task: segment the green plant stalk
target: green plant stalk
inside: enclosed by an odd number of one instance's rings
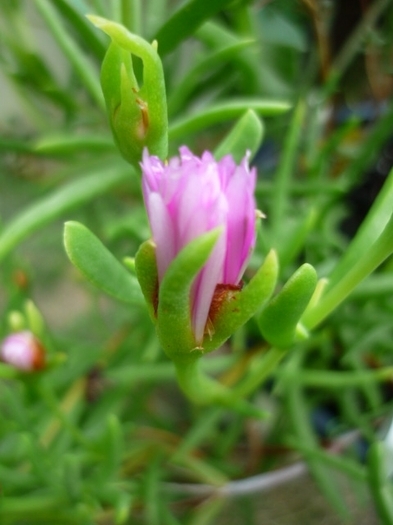
[[[343,302],[357,285],[370,274],[393,253],[393,215],[380,236],[368,250],[354,265],[340,281],[321,298],[320,302],[311,309],[307,311],[305,315],[302,319],[302,323],[309,329],[316,327],[321,322]]]
[[[382,390],[378,382],[378,377],[373,380],[368,380],[365,378],[364,382],[359,384],[359,394],[365,397],[364,399],[368,406],[375,410],[384,404]],[[352,354],[347,357],[345,364],[350,366],[355,375],[361,375],[368,372],[373,372],[373,370],[369,370],[369,368],[365,362],[364,357],[359,354]],[[391,380],[393,376],[393,370],[392,368],[390,377],[386,378],[387,381]],[[383,370],[383,368],[376,370]]]
[[[363,482],[367,480],[367,473],[364,467],[360,466],[353,460],[343,457],[338,457],[332,453],[326,452],[317,448],[310,448],[304,445],[300,442],[294,439],[290,439],[285,441],[290,446],[301,452],[308,457],[314,458],[324,464],[347,474],[355,480],[363,481]]]
[[[198,405],[217,403],[237,411],[247,416],[260,418],[265,415],[258,409],[239,396],[237,392],[228,388],[222,384],[208,376],[201,370],[199,356],[190,355],[182,360],[174,360],[179,384],[183,391],[192,402]]]
[[[70,62],[74,67],[88,91],[100,109],[105,110],[105,105],[104,98],[102,94],[97,75],[90,63],[85,57],[82,51],[78,48],[74,42],[64,29],[55,11],[50,3],[46,0],[36,0],[35,4],[46,22],[58,44]]]
[[[287,350],[271,347],[266,353],[262,353],[252,360],[249,367],[249,372],[243,380],[233,388],[233,390],[237,396],[247,396],[253,393],[257,388],[261,386],[266,379],[272,374],[285,355],[287,354]]]
[[[370,371],[339,372],[316,370],[303,370],[298,373],[297,379],[303,386],[332,389],[341,389],[347,387],[357,387],[361,386],[366,382],[382,382],[391,380],[393,377],[393,366]],[[278,372],[277,377],[280,377],[280,372]]]
[[[13,498],[9,497],[2,499],[0,510],[0,518],[6,520],[5,523],[14,523],[16,522],[11,520],[19,520],[25,518],[30,518],[38,514],[48,515],[54,517],[55,513],[64,505],[64,499],[57,496],[48,495],[46,496],[40,496],[32,497],[24,496],[23,498],[17,497]]]
[[[186,455],[194,449],[198,447],[201,442],[210,434],[218,422],[223,413],[223,409],[220,407],[214,406],[208,408],[185,436],[179,447],[177,449],[172,459],[175,461]]]
[[[302,388],[297,379],[297,377],[301,370],[301,364],[303,357],[302,351],[291,354],[291,358],[287,363],[285,370],[286,374],[285,381],[281,383],[285,390],[285,397],[288,413],[296,438],[307,449],[319,451],[318,443],[310,422],[310,416],[308,411],[305,397]],[[348,517],[348,511],[339,491],[332,479],[330,473],[321,462],[312,455],[305,454],[308,466],[319,486],[321,490],[332,505],[342,517]]]
[[[374,442],[371,446],[368,455],[368,478],[370,490],[373,496],[378,513],[384,525],[393,525],[393,514],[392,491],[391,481],[388,476],[387,467],[386,469],[388,451],[384,442]]]
[[[177,375],[173,363],[169,362],[136,363],[129,365],[124,365],[116,369],[107,371],[106,376],[109,380],[115,382],[117,386],[126,386],[134,383],[138,384],[144,382],[158,382],[162,383],[168,381],[173,381]],[[212,356],[208,359],[202,359],[201,364],[203,370],[207,373],[217,373],[224,372],[234,361],[233,356]],[[1,375],[1,366],[0,373]]]

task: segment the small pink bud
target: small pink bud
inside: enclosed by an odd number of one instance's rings
[[[42,369],[45,365],[45,353],[41,344],[30,331],[21,331],[10,335],[3,340],[0,347],[0,359],[4,362],[13,366],[18,369],[25,371],[34,371]]]
[[[207,330],[209,312],[217,286],[221,285],[223,290],[238,287],[255,243],[255,206],[254,192],[256,180],[256,170],[249,168],[247,155],[238,166],[229,154],[217,162],[210,152],[205,152],[199,159],[184,145],[180,150],[180,156],[170,159],[167,164],[144,150],[142,166],[143,178],[142,182],[144,198],[154,242],[156,246],[156,255],[159,283],[161,282],[170,263],[185,246],[198,237],[218,227],[222,228],[222,233],[218,239],[208,260],[195,279],[190,300],[190,311],[193,330],[197,341],[201,342]]]

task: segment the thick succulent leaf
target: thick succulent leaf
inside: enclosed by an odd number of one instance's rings
[[[228,296],[223,302],[218,311],[212,320],[213,332],[210,338],[206,336],[204,342],[204,351],[211,351],[219,347],[238,329],[242,326],[254,315],[260,310],[273,293],[276,285],[278,274],[278,262],[276,254],[273,250],[268,255],[263,264],[245,288],[240,291],[236,291]]]
[[[258,150],[263,140],[264,128],[262,122],[253,110],[247,110],[243,116],[238,121],[216,149],[215,154],[216,159],[219,159],[227,154],[232,154],[233,157],[236,163],[240,163],[245,154],[246,151],[250,151],[252,156],[254,156]]]
[[[171,263],[160,285],[159,290],[158,310],[157,315],[158,323],[157,327],[160,341],[167,355],[176,361],[183,355],[188,354],[197,347],[191,326],[190,293],[193,281],[199,271],[207,260],[216,242],[221,230],[217,228],[191,241],[185,248],[184,247]]]
[[[158,276],[156,260],[155,245],[152,240],[150,240],[143,243],[140,247],[135,257],[135,271],[149,310],[150,315],[153,321],[155,322],[158,297]]]
[[[314,292],[317,282],[317,277],[315,269],[310,264],[304,264],[294,273],[281,290],[261,313],[259,317],[259,326],[262,334],[267,341],[273,345],[280,348],[285,348],[289,346],[294,342],[299,321],[309,302]]]
[[[116,258],[112,255],[96,236],[87,228],[78,222],[70,221],[65,224],[64,237],[65,249],[70,260],[81,272],[89,281],[101,290],[119,300],[131,304],[141,304],[143,300],[139,284],[136,278],[129,274]]]

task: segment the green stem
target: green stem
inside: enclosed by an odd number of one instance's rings
[[[343,302],[346,298],[356,287],[359,283],[376,269],[387,257],[393,253],[393,217],[392,215],[385,228],[380,236],[369,249],[354,265],[340,281],[322,297],[321,301],[313,308],[307,311],[301,322],[309,329],[312,329],[322,321]]]
[[[254,392],[275,369],[287,352],[287,351],[273,347],[266,353],[258,356],[252,363],[250,367],[250,371],[243,381],[242,381],[233,389],[237,396],[247,396]]]
[[[370,371],[361,371],[341,372],[314,370],[303,370],[299,372],[297,379],[304,386],[308,386],[320,388],[326,388],[339,389],[347,387],[356,387],[361,386],[365,383],[377,381],[387,381],[393,379],[393,367],[388,367]]]
[[[285,379],[282,383],[283,395],[286,404],[288,417],[297,441],[299,442],[310,451],[319,451],[318,443],[314,432],[311,425],[311,421],[308,404],[302,388],[297,379],[300,372],[301,372],[304,353],[300,351],[291,353],[291,357],[287,362],[285,369]],[[331,472],[313,455],[305,453],[305,457],[309,468],[324,495],[341,516],[343,518],[348,517],[348,513],[341,494],[331,476]]]
[[[195,404],[204,405],[217,403],[233,409],[246,416],[260,418],[266,416],[262,412],[222,384],[208,376],[201,370],[199,357],[190,357],[177,360],[175,364],[179,385],[190,400]]]

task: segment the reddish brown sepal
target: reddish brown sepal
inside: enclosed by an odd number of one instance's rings
[[[230,301],[235,300],[238,293],[242,289],[243,285],[241,282],[239,285],[227,284],[219,284],[216,286],[212,301],[210,307],[208,319],[214,324],[214,321],[222,306],[226,302]]]
[[[46,362],[45,350],[44,349],[41,343],[36,339],[34,339],[33,355],[32,362],[32,370],[36,371],[41,370],[45,368]]]

